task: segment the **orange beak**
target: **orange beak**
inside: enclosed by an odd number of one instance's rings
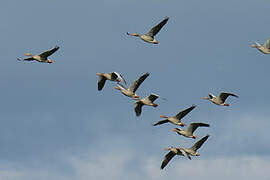
[[[201,99],[207,100],[211,99],[208,97],[202,97]]]

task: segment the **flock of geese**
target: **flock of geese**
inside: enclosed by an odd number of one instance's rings
[[[124,95],[136,101],[134,104],[134,108],[136,116],[140,116],[142,113],[142,109],[143,105],[156,107],[159,105],[153,102],[160,97],[152,92],[148,97],[140,98],[136,93],[136,91],[139,87],[150,74],[148,72],[142,75],[131,83],[128,88],[126,87],[127,83],[123,76],[117,72],[113,72],[111,73],[95,73],[98,77],[98,90],[101,91],[105,85],[106,81],[112,81],[118,83],[114,88],[120,91]],[[197,137],[193,132],[199,127],[209,127],[210,125],[205,123],[197,122],[190,123],[186,129],[180,129],[179,126],[183,127],[187,125],[181,121],[185,116],[193,110],[197,106],[193,105],[186,109],[181,111],[174,116],[168,117],[170,116],[161,115],[160,117],[165,119],[159,121],[152,126],[156,126],[161,125],[167,123],[171,123],[179,127],[171,129],[178,134],[187,138],[191,138],[196,139]],[[204,143],[209,137],[209,135],[206,135],[195,143],[191,148],[174,147],[164,148],[164,150],[169,151],[165,156],[163,161],[161,165],[161,169],[163,169],[175,155],[178,155],[186,157],[191,160],[191,156],[201,156],[197,151]],[[168,21],[170,19],[166,16],[160,23],[155,26],[148,32],[146,34],[130,33],[127,32],[127,35],[138,37],[144,41],[149,43],[156,44],[160,43],[155,38],[155,36]],[[43,63],[53,63],[53,60],[47,58],[58,50],[60,48],[57,46],[54,48],[37,55],[33,55],[30,53],[25,53],[24,55],[29,57],[23,59],[18,57],[17,60],[22,61],[37,61]],[[218,97],[210,93],[209,93],[208,97],[202,97],[202,99],[208,100],[217,105],[224,106],[230,106],[225,101],[229,96],[238,97],[238,96],[232,93],[225,92],[221,92]],[[265,54],[270,54],[270,37],[263,46],[257,42],[255,42],[249,46],[255,48]]]

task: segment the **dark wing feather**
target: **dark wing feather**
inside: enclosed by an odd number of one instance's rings
[[[194,105],[178,113],[175,117],[180,120],[185,116],[197,106]]]
[[[199,127],[208,127],[211,125],[204,123],[194,122],[196,123],[191,123],[187,129],[187,131],[191,132],[192,133]]]
[[[149,76],[149,73],[145,73],[145,74],[141,76],[137,79],[130,85],[129,90],[130,90],[135,93],[135,92],[139,87],[144,80]]]
[[[22,59],[25,61],[29,61],[36,60],[32,57],[28,57],[30,58],[26,58]]]
[[[143,103],[139,101],[135,103],[134,104],[134,105],[136,116],[140,116],[141,114]]]
[[[163,120],[159,121],[152,126],[155,126],[160,125],[166,123],[168,123],[170,121],[166,119],[167,120]]]
[[[148,35],[152,37],[154,37],[160,30],[167,22],[169,18],[167,17],[165,17],[163,21],[162,21],[157,25],[150,30],[147,34]]]
[[[46,58],[56,52],[59,48],[59,46],[56,46],[56,47],[50,50],[44,52],[39,55],[40,56]]]
[[[196,152],[208,138],[209,136],[210,135],[206,135],[206,136],[202,138],[193,145],[190,149],[194,150]]]
[[[148,95],[148,99],[152,102],[154,102],[158,97],[159,99],[159,96],[155,94],[152,93],[152,95],[151,93],[149,97]]]
[[[106,80],[107,79],[103,76],[99,76],[98,83],[98,90],[101,91],[105,84]]]
[[[161,169],[163,169],[175,155],[175,153],[171,151],[170,152],[166,154],[163,161],[161,165]]]
[[[236,95],[231,93],[223,92],[222,93],[221,92],[219,96],[222,101],[225,102],[225,100],[226,100],[228,96],[230,96],[239,97]]]

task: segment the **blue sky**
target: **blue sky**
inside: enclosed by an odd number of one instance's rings
[[[192,180],[200,178],[204,180],[217,178],[221,179],[238,178],[253,179],[259,177],[264,180],[270,177],[268,169],[270,162],[268,130],[270,126],[269,100],[268,95],[270,88],[268,81],[270,57],[247,46],[254,41],[264,43],[269,36],[268,12],[270,4],[269,0],[234,0],[222,1],[206,0],[202,2],[191,0],[187,1],[157,0],[142,1],[126,0],[80,0],[76,1],[50,0],[3,0],[0,8],[1,38],[0,49],[1,53],[0,80],[1,93],[0,114],[0,180],[7,180],[61,180],[110,179],[115,180],[134,179],[175,179],[188,177]],[[171,131],[175,126],[168,124],[157,127],[150,125],[160,119],[159,114],[173,115],[193,104],[198,105],[183,121],[188,124],[197,121],[209,123],[212,127],[199,129],[195,132],[200,137],[210,133],[210,138],[199,151],[201,157],[195,157],[190,161],[182,157],[176,157],[162,172],[159,168],[165,154],[163,148],[171,145],[189,147],[196,141],[178,136]],[[134,112],[132,100],[124,96],[114,89],[114,83],[108,82],[101,92],[97,91],[97,72],[113,72],[120,72],[129,83],[145,72],[150,72],[149,76],[137,91],[140,96],[147,96],[153,92],[168,100],[159,99],[155,101],[160,105],[156,108],[144,107],[141,117],[137,118]],[[170,17],[169,21],[156,37],[161,43],[157,45],[148,44],[137,38],[126,36],[126,32],[146,32],[166,16]],[[60,48],[50,59],[56,60],[54,64],[18,62],[16,57],[23,57],[24,52],[39,53],[54,47],[59,44]],[[230,107],[220,107],[200,99],[210,93],[219,94],[220,90],[236,93],[240,98],[229,98]]]

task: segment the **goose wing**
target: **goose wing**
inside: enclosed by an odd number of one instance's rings
[[[146,97],[152,102],[154,102],[158,97],[159,99],[159,96],[155,94],[151,93],[150,96]]]
[[[107,79],[103,76],[99,76],[98,83],[98,90],[101,91],[105,84],[106,80]]]
[[[59,48],[59,46],[56,46],[56,47],[50,50],[44,52],[39,55],[40,56],[44,58],[46,58],[56,52]]]
[[[190,149],[196,152],[208,138],[209,136],[210,135],[206,135],[206,136],[202,138],[193,145]]]
[[[170,152],[166,154],[163,161],[161,165],[161,169],[163,169],[169,162],[176,154],[174,152],[170,151]]]
[[[127,84],[125,80],[122,75],[116,72],[112,72],[111,75],[112,75],[112,79],[118,80],[124,82],[126,84]]]
[[[267,47],[265,48],[270,49],[270,38],[268,38],[264,45],[264,47]]]
[[[148,72],[146,73],[145,74],[141,76],[137,79],[130,85],[129,90],[130,90],[135,93],[135,92],[139,87],[144,80],[149,76],[149,73]]]
[[[135,102],[134,105],[136,116],[140,116],[141,115],[143,103],[139,101],[137,102]]]
[[[194,131],[199,127],[209,127],[210,125],[205,123],[195,122],[196,123],[192,123],[188,126],[187,131],[192,133],[192,135]]]
[[[160,30],[167,22],[169,19],[168,17],[165,17],[163,21],[162,21],[151,29],[147,34],[148,35],[152,37],[154,37]]]
[[[158,123],[153,124],[153,126],[162,125],[160,124],[168,123],[170,121],[166,119],[167,120],[163,120],[156,122]]]
[[[222,101],[225,102],[225,100],[226,100],[228,96],[230,96],[239,97],[236,95],[231,93],[225,92],[221,92],[219,96]]]
[[[193,105],[192,106],[178,113],[175,117],[180,120],[181,119],[185,116],[197,106]]]

